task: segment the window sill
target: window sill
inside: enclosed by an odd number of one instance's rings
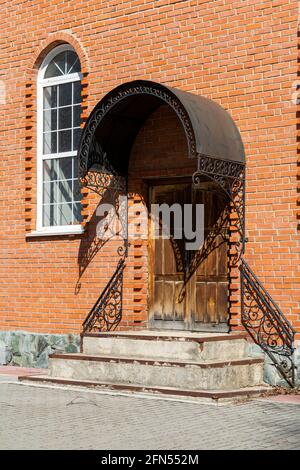
[[[54,229],[55,228],[41,230],[37,230],[30,233],[26,234],[26,238],[46,237],[61,236],[74,236],[83,234],[85,230],[84,229],[81,225],[75,225],[77,226],[67,227],[58,227]]]

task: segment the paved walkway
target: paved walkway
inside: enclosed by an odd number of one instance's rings
[[[3,381],[13,381],[17,382],[19,376],[24,376],[43,374],[47,373],[45,369],[32,368],[28,368],[15,366],[0,366],[0,382]]]
[[[104,449],[108,450],[123,449],[176,449],[300,449],[300,404],[283,403],[269,400],[259,400],[238,404],[215,405],[163,400],[154,398],[150,399],[132,396],[113,395],[79,389],[64,389],[0,382],[0,449]]]

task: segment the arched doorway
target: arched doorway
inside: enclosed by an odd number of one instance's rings
[[[224,215],[225,208],[229,201],[214,182],[203,176],[200,184],[196,189],[190,179],[195,170],[195,159],[189,158],[185,135],[180,121],[172,109],[164,103],[149,116],[138,133],[132,148],[128,168],[128,192],[142,197],[148,212],[148,254],[147,258],[149,270],[148,281],[148,324],[151,329],[203,331],[228,331],[228,225]],[[129,209],[129,222],[132,214]]]
[[[187,250],[184,238],[177,240],[173,232],[177,230],[176,223],[171,224],[171,237],[149,237],[149,326],[153,328],[228,331],[228,272],[229,232],[229,215],[233,210],[236,214],[235,263],[243,249],[244,237],[244,151],[239,132],[229,114],[217,104],[205,98],[148,81],[136,81],[121,85],[109,93],[100,101],[91,114],[84,129],[79,148],[79,176],[82,184],[97,192],[110,191],[116,194],[127,194],[130,189],[131,179],[138,178],[145,183],[148,207],[153,204],[176,204],[183,210],[187,204],[192,206],[192,220],[196,217],[195,206],[205,204],[204,227],[204,242],[198,250]],[[176,162],[171,153],[164,149],[163,159],[146,158],[143,149],[136,155],[135,146],[148,119],[155,123],[162,112],[169,113],[169,123],[175,117],[180,142],[184,147]],[[124,268],[128,250],[128,237],[124,238],[124,247],[120,251]],[[118,323],[122,316],[122,295],[119,287]],[[171,129],[155,128],[168,137]],[[134,165],[135,161],[144,160],[145,166]],[[171,136],[168,143],[174,149],[174,140]]]

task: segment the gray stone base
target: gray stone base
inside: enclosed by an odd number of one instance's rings
[[[0,365],[13,365],[27,367],[48,368],[48,355],[55,352],[66,352],[73,353],[80,352],[80,336],[76,334],[63,335],[30,333],[22,331],[0,331]]]
[[[262,352],[261,348],[257,345],[253,343],[249,343],[248,350],[248,354],[253,357],[264,356],[265,360],[264,367],[264,382],[265,382],[273,386],[288,387],[288,385],[276,368],[269,357],[264,353]],[[300,386],[300,341],[297,341],[295,345],[294,360],[296,367],[297,365],[296,376],[296,386]]]

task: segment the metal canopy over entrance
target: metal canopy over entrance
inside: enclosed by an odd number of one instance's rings
[[[174,112],[181,122],[186,138],[189,158],[198,158],[197,170],[192,176],[195,187],[199,183],[201,174],[215,181],[231,200],[237,214],[237,220],[236,227],[239,234],[239,240],[236,244],[237,252],[236,263],[244,249],[244,214],[245,152],[240,134],[232,118],[221,106],[209,99],[180,90],[168,87],[151,81],[137,80],[120,85],[108,93],[96,106],[89,117],[84,127],[78,151],[79,165],[79,177],[81,184],[101,193],[108,188],[112,191],[120,190],[125,191],[128,166],[132,147],[139,131],[149,116],[163,104],[167,104]],[[107,174],[114,177],[113,181],[107,178]]]
[[[230,115],[220,106],[209,99],[149,81],[140,80],[123,84],[108,93],[96,106],[89,117],[83,131],[78,153],[79,163],[79,178],[82,185],[88,187],[102,196],[106,193],[111,200],[117,201],[119,194],[127,194],[127,180],[129,163],[132,147],[140,130],[150,115],[163,105],[167,105],[176,115],[182,125],[187,143],[188,157],[195,160],[194,170],[191,170],[191,185],[196,189],[201,187],[203,177],[216,183],[227,200],[223,215],[197,256],[193,257],[193,262],[185,263],[183,271],[183,285],[179,296],[181,302],[186,293],[186,287],[192,280],[201,260],[216,248],[216,241],[220,233],[226,234],[229,242],[229,215],[234,214],[230,221],[231,232],[236,232],[235,241],[230,243],[231,251],[231,265],[237,265],[244,250],[244,219],[245,199],[244,195],[245,171],[245,156],[243,144],[238,130]],[[101,329],[114,329],[122,318],[122,286],[123,272],[128,251],[128,236],[125,236],[123,245],[117,250],[121,260],[105,291],[106,298],[100,300],[96,323],[101,324]],[[89,329],[95,324],[95,315],[91,314],[84,328]],[[127,220],[117,206],[116,208],[120,220]],[[106,317],[102,315],[107,303],[109,313]],[[118,299],[112,309],[111,298]]]
[[[105,156],[116,173],[126,175],[131,149],[138,132],[148,117],[162,104],[167,104],[176,114],[180,120],[186,136],[189,157],[195,157],[203,155],[230,162],[245,165],[245,155],[242,141],[238,130],[230,115],[220,106],[214,102],[206,98],[149,81],[139,80],[120,85],[106,95],[95,107],[85,125],[79,149],[79,178],[84,178],[89,170],[96,164],[103,164],[103,157]]]

